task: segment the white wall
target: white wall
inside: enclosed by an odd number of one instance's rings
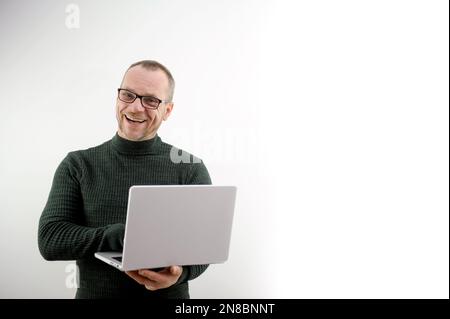
[[[72,298],[76,290],[66,287],[68,262],[45,262],[37,250],[37,222],[47,199],[55,167],[69,151],[94,146],[114,136],[116,125],[114,113],[115,94],[123,73],[130,63],[143,59],[155,59],[170,67],[177,82],[174,113],[159,132],[163,139],[204,158],[215,184],[237,184],[239,193],[229,262],[211,267],[203,276],[191,283],[191,295],[195,298],[449,298],[448,147],[448,1],[443,1],[169,1],[74,1],[80,10],[79,28],[68,28],[73,23],[65,1],[8,1],[0,3],[0,194],[0,240],[0,298]]]

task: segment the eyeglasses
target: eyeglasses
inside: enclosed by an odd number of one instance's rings
[[[133,92],[126,89],[118,88],[118,99],[126,103],[132,103],[137,99],[135,98],[139,98],[143,107],[149,109],[157,109],[159,106],[161,102],[167,103],[168,101],[162,100],[157,98],[153,96],[141,96]]]

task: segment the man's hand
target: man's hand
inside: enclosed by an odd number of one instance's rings
[[[127,271],[126,274],[132,278],[140,284],[145,286],[149,290],[154,291],[160,289],[167,288],[175,284],[181,275],[183,270],[181,266],[171,266],[165,268],[161,271],[157,272],[145,269],[138,270],[134,271]]]

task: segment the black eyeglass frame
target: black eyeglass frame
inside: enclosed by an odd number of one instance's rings
[[[128,103],[132,103],[137,99],[135,98],[139,98],[142,106],[147,109],[158,109],[161,103],[167,103],[171,101],[163,100],[162,100],[154,96],[143,96],[139,95],[136,93],[127,89],[122,88],[118,88],[118,99],[123,102]],[[142,98],[146,98],[144,97],[149,97],[157,100],[158,101],[158,105],[155,107],[150,107],[143,104]],[[135,96],[133,100],[131,101],[125,101],[120,98],[120,93],[121,91],[125,91],[130,93],[134,95]]]

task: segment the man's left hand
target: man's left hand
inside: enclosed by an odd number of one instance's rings
[[[127,271],[126,274],[132,278],[140,284],[145,286],[149,290],[154,291],[160,289],[167,288],[175,284],[181,275],[183,270],[181,266],[171,266],[165,268],[161,271],[157,272],[146,269],[144,269],[133,271]]]

